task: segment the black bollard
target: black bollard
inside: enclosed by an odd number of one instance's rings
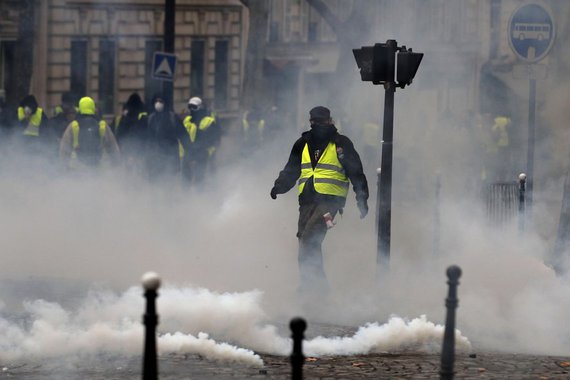
[[[146,299],[146,312],[142,319],[145,326],[145,339],[144,346],[143,369],[143,380],[158,380],[157,352],[156,347],[156,327],[159,319],[156,310],[155,302],[157,295],[157,290],[160,286],[161,279],[155,272],[148,272],[143,275],[142,279],[143,287],[145,291],[144,295]]]
[[[445,327],[442,348],[441,360],[440,379],[443,380],[450,380],[454,378],[455,341],[455,312],[458,305],[457,292],[458,280],[461,275],[461,269],[457,266],[450,266],[447,270],[448,284],[449,286],[448,295],[446,299],[446,308],[447,310]]]
[[[519,176],[519,205],[518,209],[519,213],[519,232],[524,232],[525,226],[525,201],[526,179],[526,174],[522,172]]]
[[[304,331],[306,330],[307,324],[305,320],[301,318],[293,318],[290,323],[290,328],[292,332],[293,346],[293,350],[290,359],[292,367],[292,380],[303,380],[303,366],[305,358],[303,354],[302,347],[302,342],[304,338]]]

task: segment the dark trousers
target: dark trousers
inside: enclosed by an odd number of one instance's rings
[[[299,240],[299,247],[298,260],[300,275],[300,292],[319,293],[328,291],[328,284],[324,270],[322,248],[321,246],[327,231],[327,227],[323,215],[329,212],[334,217],[340,208],[337,206],[325,203],[316,204],[300,205],[299,212],[298,231],[297,236]]]

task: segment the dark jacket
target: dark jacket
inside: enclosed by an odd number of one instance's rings
[[[335,142],[339,160],[344,169],[346,174],[353,186],[357,202],[367,201],[369,195],[367,182],[359,155],[356,151],[352,142],[349,138],[339,133],[334,125],[318,126],[304,133],[294,144],[288,161],[276,180],[274,186],[276,194],[282,194],[287,192],[296,185],[301,173],[301,164],[302,154],[305,144],[308,144],[309,153],[311,157],[311,162],[314,169],[320,156],[330,142]],[[314,203],[331,202],[343,207],[345,203],[345,198],[331,195],[320,194],[315,191],[312,181],[308,181],[305,186],[302,194],[299,195],[299,205]]]
[[[115,134],[117,141],[122,149],[126,144],[128,148],[139,149],[139,144],[145,139],[147,131],[147,121],[148,117],[146,113],[146,107],[137,93],[132,93],[125,104],[124,108],[127,112],[127,114],[121,117],[119,124],[115,126]]]

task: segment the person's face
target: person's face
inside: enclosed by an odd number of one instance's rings
[[[28,106],[23,107],[24,113],[26,117],[30,117],[32,114],[32,109]]]
[[[163,112],[164,108],[164,104],[163,100],[159,99],[158,98],[155,102],[154,107],[157,112]]]

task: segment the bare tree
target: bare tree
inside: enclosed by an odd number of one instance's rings
[[[245,62],[243,92],[242,93],[242,107],[246,109],[251,109],[254,104],[265,106],[267,101],[267,96],[268,88],[264,72],[264,68],[265,50],[267,42],[267,37],[269,21],[269,1],[265,0],[240,0],[243,5],[249,9],[249,27]]]

